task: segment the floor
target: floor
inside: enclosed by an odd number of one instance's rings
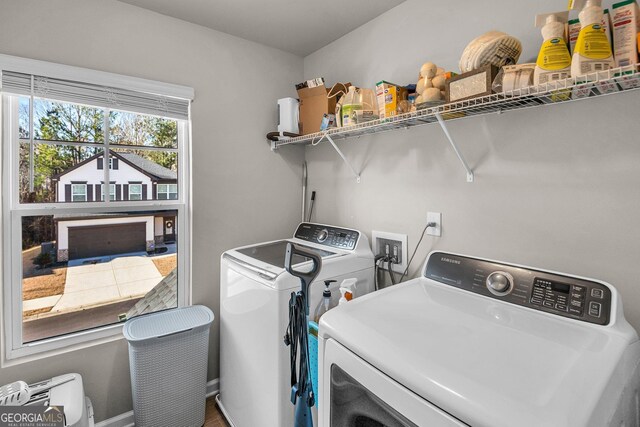
[[[214,396],[207,399],[206,406],[206,411],[204,427],[229,427],[229,426],[224,419],[223,415],[220,412],[215,402]]]

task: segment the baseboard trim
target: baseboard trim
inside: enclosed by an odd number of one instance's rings
[[[207,398],[211,397],[219,393],[219,378],[215,378],[217,379],[212,380],[207,383],[206,394]]]
[[[96,427],[134,427],[135,420],[133,411],[129,411],[124,413],[100,422],[94,425]],[[207,398],[217,395],[219,392],[219,379],[215,379],[208,382],[206,386],[206,394]]]
[[[134,413],[132,410],[127,412],[100,422],[95,424],[95,427],[134,427],[135,423]]]

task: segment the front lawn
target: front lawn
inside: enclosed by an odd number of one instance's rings
[[[152,259],[153,262],[158,270],[162,276],[166,276],[177,267],[177,255],[173,255],[160,258],[156,258]]]
[[[67,267],[64,267],[50,269],[50,274],[39,275],[32,277],[27,277],[23,279],[23,301],[44,297],[63,294],[65,287]]]

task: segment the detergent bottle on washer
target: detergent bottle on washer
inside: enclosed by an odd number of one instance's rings
[[[335,303],[332,304],[331,299],[332,294],[329,288],[332,282],[333,284],[337,280],[325,280],[324,285],[325,283],[325,289],[323,292],[323,297],[315,309],[314,314],[313,320],[317,323],[319,323],[320,317],[325,313],[335,306]]]

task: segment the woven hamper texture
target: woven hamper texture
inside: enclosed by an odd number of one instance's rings
[[[147,340],[129,341],[129,355],[135,422],[136,427],[198,427],[204,424],[205,414],[209,332],[209,324],[188,330],[160,337],[151,337]],[[159,317],[157,321],[162,321]]]

